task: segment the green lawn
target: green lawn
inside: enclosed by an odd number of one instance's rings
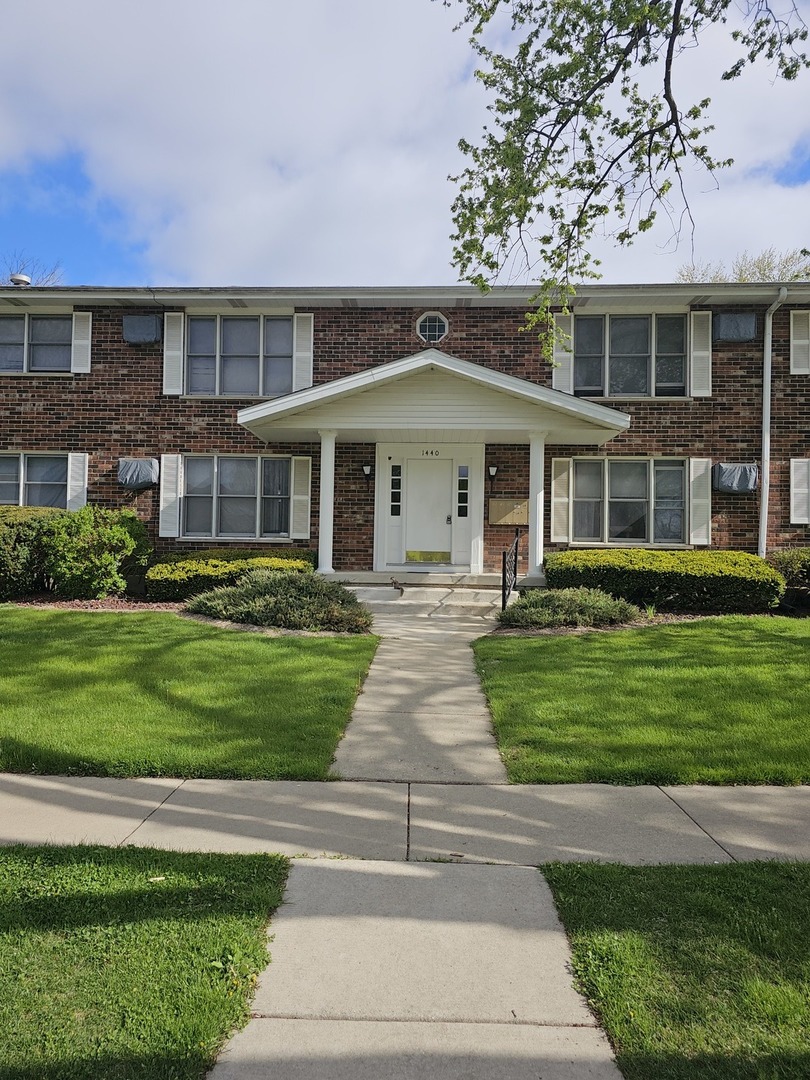
[[[133,848],[114,850],[95,847],[39,848],[12,847],[0,852],[0,1080],[201,1080],[229,1032],[245,1022],[256,977],[268,961],[265,927],[270,914],[281,901],[288,861],[273,855],[180,854]]]
[[[572,942],[575,974],[617,1050],[618,1063],[627,1080],[798,1080],[810,1073],[810,864],[749,863],[737,865],[639,868],[590,864],[555,864],[543,868]]]
[[[218,628],[164,613],[124,613],[32,610],[2,605],[0,613],[0,771],[125,776],[227,777],[323,780],[376,647],[376,637],[273,637]]]
[[[810,740],[807,736],[807,719],[810,714],[810,620],[730,616],[643,628],[575,635],[522,637],[492,636],[475,642],[476,658],[510,781],[518,783],[600,782],[637,784],[734,783],[810,783]]]

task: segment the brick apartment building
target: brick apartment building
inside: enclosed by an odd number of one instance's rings
[[[0,287],[0,504],[130,506],[148,523],[157,549],[280,545],[317,549],[321,571],[480,573],[495,569],[517,526],[526,534],[520,571],[539,576],[545,551],[578,546],[716,547],[756,551],[810,544],[810,284],[583,286],[560,324],[568,337],[557,345],[554,365],[543,358],[536,334],[524,329],[529,290],[501,287],[484,296],[471,288],[196,288]]]

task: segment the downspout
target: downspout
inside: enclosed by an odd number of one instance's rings
[[[776,299],[767,310],[765,315],[763,361],[762,437],[761,444],[761,490],[759,524],[758,555],[764,559],[767,549],[767,537],[769,502],[771,451],[771,408],[772,386],[772,321],[774,312],[785,302],[788,292],[787,288],[782,286]]]

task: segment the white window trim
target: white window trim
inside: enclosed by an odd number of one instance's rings
[[[557,316],[558,325],[570,340],[555,348],[554,361],[562,366],[561,375],[554,382],[554,387],[576,394],[576,348],[575,339],[577,317],[599,317],[603,319],[602,365],[603,385],[601,394],[578,394],[586,400],[597,400],[686,401],[692,396],[691,379],[691,355],[693,331],[689,310],[678,311],[659,310],[646,312],[601,312],[585,310],[576,312],[571,316]],[[649,394],[610,394],[610,319],[615,318],[648,318],[650,322],[650,351],[648,355]],[[684,353],[684,395],[656,394],[656,370],[657,318],[683,316],[685,320]]]
[[[551,497],[552,513],[550,538],[552,543],[566,543],[571,548],[630,548],[672,550],[686,550],[711,543],[711,513],[710,494],[701,488],[700,482],[703,475],[711,475],[711,462],[706,459],[660,454],[647,457],[602,457],[583,455],[570,458],[554,458],[551,465],[552,473]],[[642,461],[647,464],[647,498],[649,527],[653,528],[654,496],[654,473],[653,462],[678,462],[684,466],[684,540],[573,540],[573,465],[579,461],[598,461],[603,467],[603,535],[607,538],[609,521],[608,474],[608,463],[612,461],[628,462]],[[699,524],[702,509],[706,518],[705,539],[699,538],[693,527]]]
[[[288,543],[294,539],[309,539],[309,528],[304,536],[294,529],[296,502],[305,498],[307,503],[307,525],[311,493],[308,489],[305,496],[296,491],[296,463],[305,461],[309,463],[309,474],[311,478],[311,458],[288,454],[270,454],[252,455],[187,453],[182,455],[165,455],[162,464],[161,475],[166,474],[174,459],[180,457],[177,473],[170,476],[167,487],[176,486],[177,493],[176,504],[168,495],[165,500],[162,493],[162,512],[166,514],[165,520],[171,526],[176,519],[176,532],[161,532],[160,536],[173,535],[184,541],[209,543],[213,540],[265,543]],[[218,480],[219,462],[226,459],[243,461],[249,460],[257,462],[255,491],[256,509],[256,530],[253,534],[217,533],[216,529],[218,518]],[[261,501],[262,463],[266,460],[287,460],[290,464],[290,491],[287,497],[289,506],[289,531],[284,534],[262,535],[260,531],[261,523]],[[214,462],[212,478],[212,531],[210,535],[188,534],[185,530],[185,466],[188,459],[208,459]]]
[[[39,457],[55,457],[66,458],[65,504],[65,510],[73,511],[82,508],[87,500],[88,453],[68,453],[56,450],[52,451],[18,452],[0,452],[1,458],[16,458],[18,462],[17,503],[2,502],[0,506],[17,506],[22,507],[32,505],[24,501],[26,481],[26,460]]]
[[[790,374],[810,375],[810,311],[804,310],[792,310],[790,314]]]
[[[246,312],[197,310],[189,312],[167,312],[164,316],[164,374],[163,393],[194,401],[217,400],[273,400],[286,395],[264,394],[261,382],[264,377],[264,349],[266,320],[271,319],[290,319],[292,324],[291,393],[311,386],[313,379],[313,314],[297,312]],[[223,318],[259,319],[259,349],[258,354],[260,389],[258,393],[225,392],[221,390],[222,365],[221,344],[221,324]],[[188,321],[192,318],[215,318],[215,391],[206,393],[191,393],[188,387]]]
[[[62,378],[91,372],[91,362],[92,313],[61,309],[46,309],[30,312],[4,312],[0,318],[24,318],[23,365],[19,370],[0,371],[0,376],[19,377],[23,376],[32,377]],[[72,320],[70,347],[70,365],[66,368],[49,370],[30,368],[30,333],[31,317],[58,317]]]
[[[800,525],[810,525],[810,458],[792,458],[790,462],[790,491],[789,495],[790,523]]]
[[[415,327],[416,334],[420,340],[430,346],[434,346],[445,339],[448,335],[450,330],[450,324],[448,318],[441,311],[425,311],[420,314],[416,320]],[[420,331],[419,327],[423,320],[430,317],[433,317],[441,320],[445,328],[440,337],[430,339],[424,336]]]

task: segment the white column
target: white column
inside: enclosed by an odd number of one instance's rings
[[[542,575],[544,514],[544,456],[546,432],[534,432],[530,439],[529,509],[528,544],[528,577],[537,577]]]
[[[318,573],[332,575],[334,518],[336,431],[320,431],[321,448],[320,463],[319,535],[319,558]]]

